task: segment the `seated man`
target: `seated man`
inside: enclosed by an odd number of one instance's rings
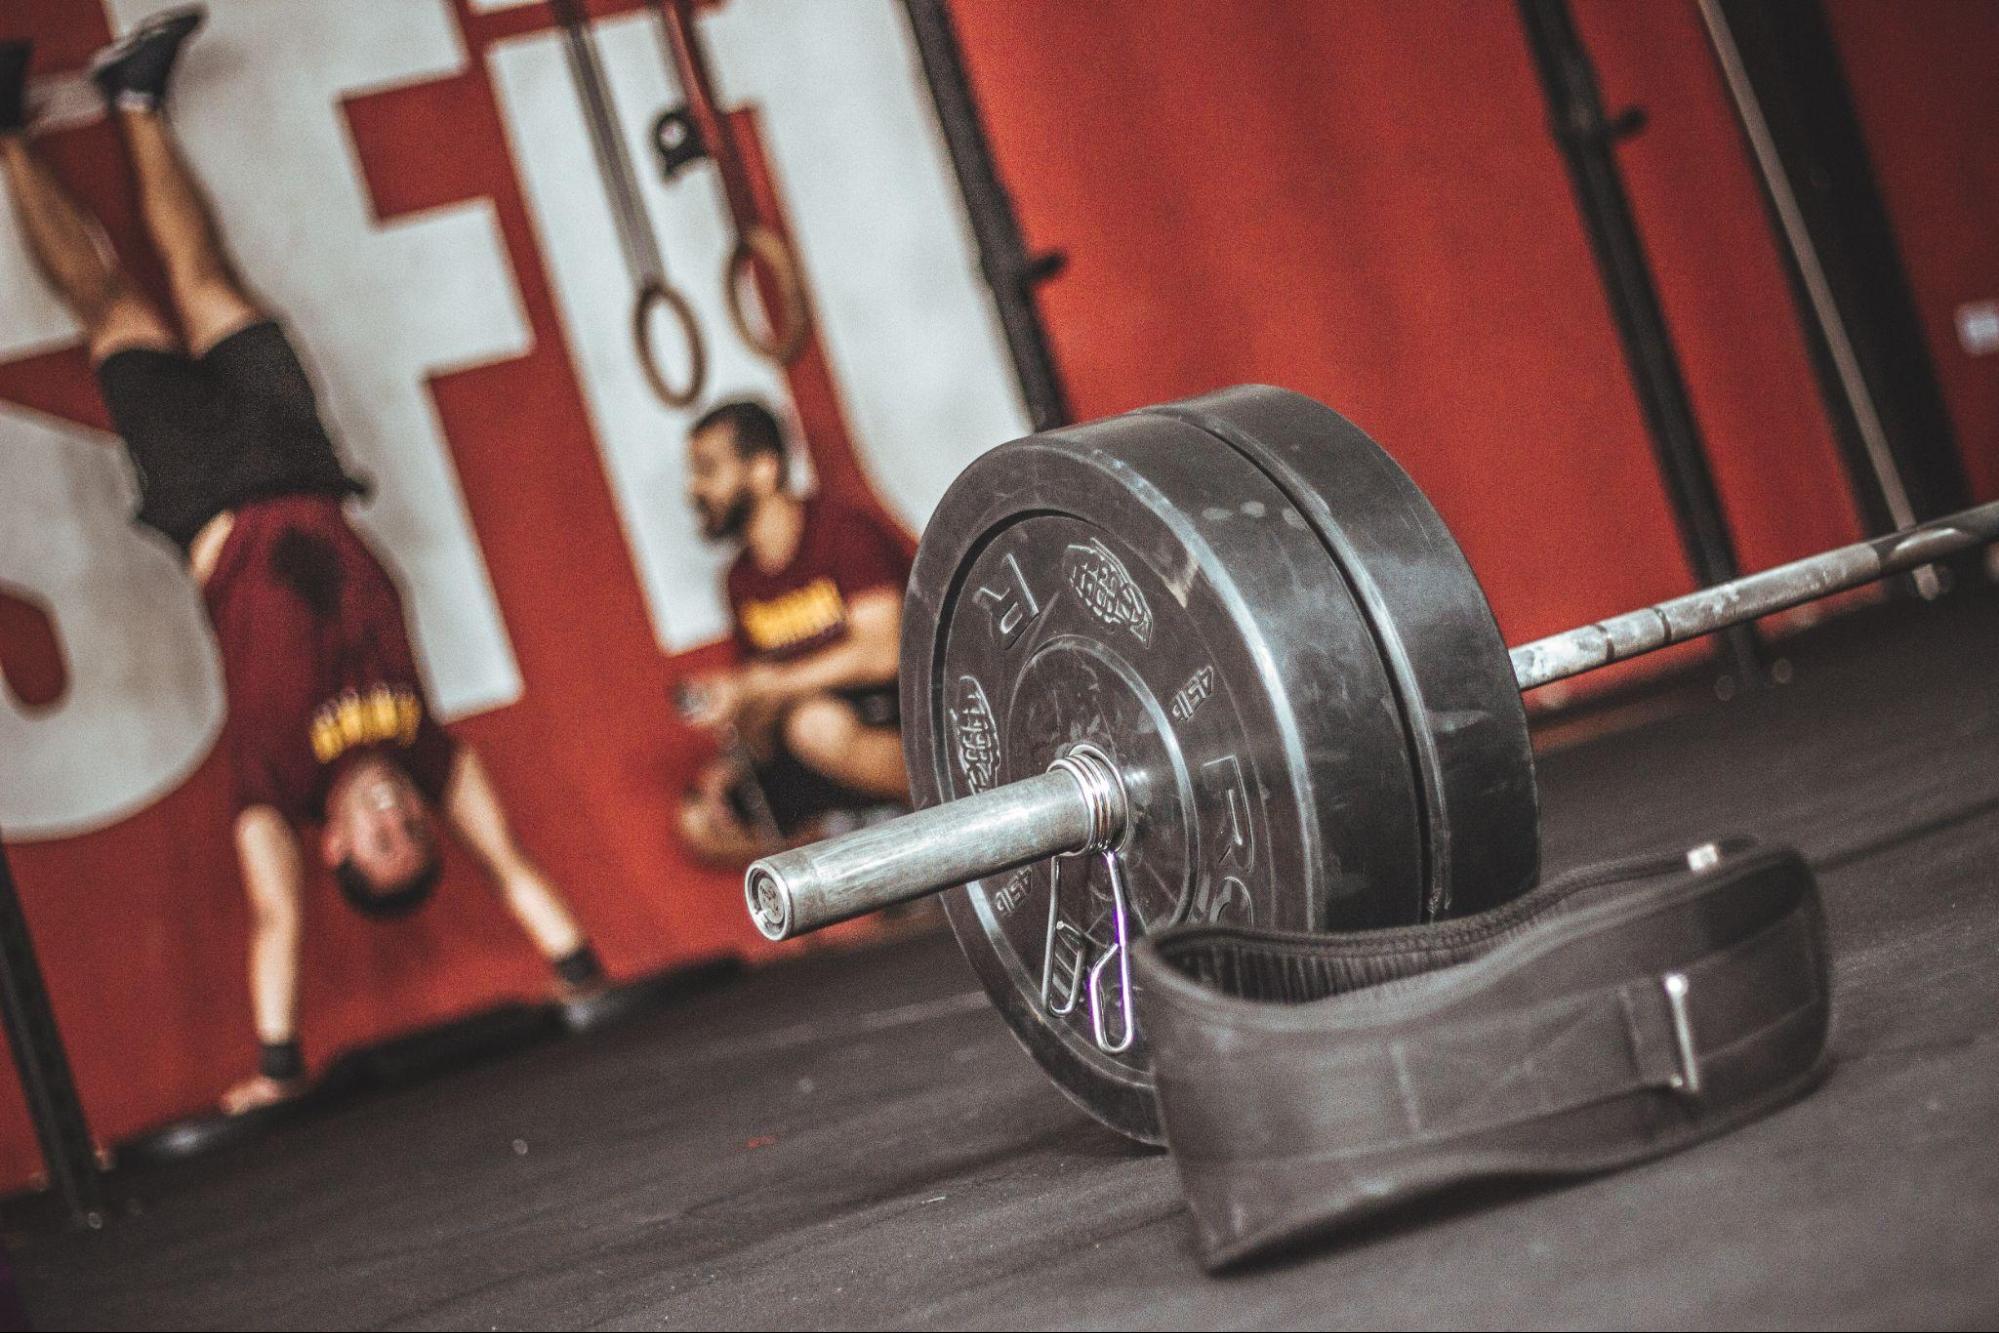
[[[698,678],[685,693],[688,718],[723,739],[723,754],[702,771],[682,807],[680,829],[689,848],[704,859],[734,864],[826,833],[828,815],[907,801],[907,781],[898,728],[897,685],[902,601],[911,565],[907,541],[871,515],[823,498],[801,500],[786,490],[786,450],[779,425],[767,407],[740,400],[718,406],[698,420],[689,436],[690,496],[708,540],[742,543],[725,581],[740,666],[734,671]]]
[[[224,1094],[224,1110],[242,1113],[304,1089],[295,1007],[305,865],[300,830],[319,825],[321,854],[346,901],[371,918],[404,915],[424,902],[440,872],[433,806],[495,882],[506,905],[554,968],[559,995],[580,1002],[603,988],[595,954],[551,882],[518,848],[478,755],[440,730],[423,695],[395,584],[345,518],[342,500],[363,490],[344,470],[318,417],[312,388],[283,330],[243,292],[161,110],[178,47],[203,20],[196,7],[157,15],[97,57],[92,71],[125,134],[147,229],[163,262],[182,331],[178,334],[118,266],[99,230],[32,152],[25,133],[26,43],[0,44],[0,163],[36,262],[86,330],[101,390],[141,483],[137,521],[164,534],[188,559],[219,643],[229,707],[224,743],[233,760],[238,806],[233,835],[251,907],[249,976],[262,1068]]]

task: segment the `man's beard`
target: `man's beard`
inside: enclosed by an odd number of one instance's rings
[[[702,535],[706,541],[717,543],[738,541],[744,536],[753,508],[753,497],[745,490],[739,490],[719,513],[705,504],[698,505]]]

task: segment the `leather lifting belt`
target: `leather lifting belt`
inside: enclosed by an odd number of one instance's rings
[[[1196,1224],[1204,1264],[1215,1269],[1468,1180],[1505,1176],[1556,1176],[1600,1171],[1663,1154],[1732,1128],[1802,1093],[1820,1072],[1831,1006],[1822,909],[1813,875],[1794,850],[1737,842],[1680,857],[1635,859],[1573,871],[1500,908],[1456,921],[1381,931],[1314,935],[1207,926],[1167,930],[1135,950],[1140,1028],[1150,1040],[1162,1120]]]

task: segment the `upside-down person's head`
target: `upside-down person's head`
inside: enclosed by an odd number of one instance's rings
[[[705,413],[694,425],[689,434],[688,498],[701,518],[703,536],[711,541],[740,541],[757,507],[785,491],[787,467],[783,431],[772,411],[761,403],[748,399],[725,402]]]
[[[378,752],[359,755],[337,775],[327,797],[322,851],[343,896],[358,912],[373,917],[395,917],[411,912],[428,899],[441,873],[441,860],[432,810],[407,773],[392,759]]]

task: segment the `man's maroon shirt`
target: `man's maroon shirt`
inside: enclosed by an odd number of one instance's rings
[[[734,560],[725,579],[738,650],[744,661],[788,661],[839,642],[849,633],[847,607],[856,596],[880,589],[903,595],[912,565],[908,543],[901,535],[865,511],[817,496],[804,502],[803,525],[796,549],[787,564],[777,571],[761,570],[747,548]]]
[[[220,648],[228,698],[225,740],[234,762],[238,808],[268,804],[296,824],[323,821],[327,792],[340,765],[359,751],[390,751],[429,801],[441,800],[455,756],[455,745],[432,718],[410,647],[399,594],[386,570],[348,524],[337,497],[290,495],[241,505],[203,594]]]

